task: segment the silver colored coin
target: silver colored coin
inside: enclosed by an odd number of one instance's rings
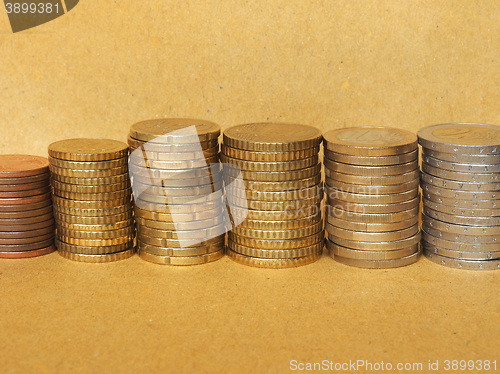
[[[444,169],[450,171],[462,172],[469,173],[500,173],[500,163],[494,164],[482,164],[462,163],[445,161],[423,154],[423,162],[435,168]]]
[[[432,245],[432,244],[422,241],[422,245],[425,250],[433,253],[434,254],[443,256],[451,258],[469,260],[489,260],[500,259],[500,251],[494,252],[465,252],[454,250],[447,249]]]
[[[474,209],[462,208],[454,206],[449,206],[441,203],[437,203],[429,200],[424,197],[423,200],[423,205],[429,209],[449,215],[466,217],[477,218],[481,219],[486,218],[494,217],[496,220],[496,217],[500,217],[500,208],[494,209]],[[498,205],[500,206],[500,201]]]
[[[185,241],[180,241],[176,239],[159,238],[151,236],[143,235],[139,233],[137,237],[138,247],[141,247],[142,244],[146,244],[158,247],[171,248],[183,248],[183,244],[190,244]],[[200,247],[209,245],[223,241],[224,235],[220,235],[220,236],[212,238],[208,240],[199,243],[195,245],[185,246],[190,248],[195,247]]]
[[[220,251],[224,248],[224,241],[220,240],[219,242],[212,244],[203,246],[189,247],[177,248],[179,247],[160,247],[151,245],[144,243],[140,243],[138,247],[139,250],[145,252],[150,253],[154,255],[160,256],[181,257],[200,256],[205,254],[209,254]]]
[[[325,168],[325,175],[327,178],[346,183],[356,184],[361,185],[378,186],[393,185],[397,185],[418,180],[420,173],[419,169],[397,175],[381,176],[373,177],[375,176],[360,176],[356,175],[344,174],[337,172],[332,172]]]
[[[356,156],[344,154],[325,149],[325,159],[338,162],[354,165],[364,165],[371,166],[378,165],[385,166],[402,164],[416,160],[418,160],[418,150],[414,150],[414,151],[397,155],[389,156]]]
[[[218,155],[219,151],[218,145],[204,150],[199,150],[191,152],[161,152],[149,150],[149,146],[144,146],[137,148],[131,148],[131,153],[130,158],[142,158],[147,160],[164,161],[184,161],[207,158],[213,157]]]
[[[419,259],[421,255],[421,251],[418,251],[402,258],[387,260],[380,260],[376,261],[355,259],[338,256],[334,256],[334,260],[343,264],[356,267],[374,269],[384,269],[401,267],[410,265],[416,263]]]
[[[469,226],[440,221],[423,214],[422,219],[424,224],[427,226],[443,232],[461,235],[476,236],[491,236],[500,235],[500,226]]]
[[[321,206],[319,205],[313,205],[303,209],[282,211],[273,211],[255,210],[237,207],[238,206],[230,206],[230,212],[233,220],[242,221],[246,219],[254,220],[273,221],[277,221],[294,220],[309,217],[315,217],[322,216]]]
[[[272,230],[250,229],[239,226],[232,229],[231,231],[233,234],[243,236],[248,238],[280,240],[297,239],[309,236],[317,233],[323,231],[323,224],[321,221],[310,226],[303,227],[290,230]]]
[[[410,172],[418,168],[418,160],[411,161],[407,163],[388,166],[378,166],[356,165],[342,163],[325,159],[324,164],[325,168],[329,170],[332,174],[337,172],[345,174],[361,176],[372,176],[376,177],[397,175]]]
[[[384,242],[395,241],[407,238],[416,234],[419,230],[418,223],[412,226],[401,230],[384,232],[363,232],[341,228],[332,225],[327,222],[325,225],[325,230],[330,234],[338,237],[342,239],[353,240],[358,240],[364,242]]]
[[[500,226],[500,216],[492,217],[473,217],[457,215],[444,213],[439,211],[433,210],[428,207],[424,205],[423,211],[427,216],[443,222],[467,226]]]
[[[167,153],[181,153],[185,152],[189,153],[199,151],[201,146],[201,150],[209,149],[214,147],[218,147],[218,139],[213,139],[206,141],[202,141],[194,143],[177,143],[173,144],[173,143],[168,144],[164,143],[158,143],[138,140],[130,136],[129,135],[127,139],[128,145],[132,148],[143,148],[148,151],[160,152]]]
[[[312,225],[322,221],[321,215],[315,215],[307,217],[298,219],[287,220],[271,221],[258,220],[246,219],[243,222],[239,223],[238,227],[242,227],[250,229],[271,230],[288,230],[297,229]]]
[[[430,193],[426,191],[423,191],[423,195],[425,199],[436,203],[443,204],[450,207],[462,208],[469,209],[483,209],[481,210],[490,209],[496,209],[500,208],[499,200],[468,200],[456,198],[447,198],[443,197]]]
[[[329,252],[332,257],[337,256],[348,258],[371,261],[378,261],[391,260],[405,257],[418,252],[419,248],[419,243],[415,244],[412,246],[400,249],[395,250],[383,251],[358,250],[340,246],[328,240],[324,241]]]
[[[389,223],[374,223],[356,222],[344,220],[340,218],[336,218],[332,216],[327,216],[327,223],[336,227],[354,231],[375,233],[393,231],[405,229],[415,225],[419,223],[419,217],[415,216],[407,220],[397,222]]]
[[[472,154],[462,153],[464,154],[456,153],[448,153],[435,151],[427,148],[423,148],[423,153],[427,156],[429,156],[439,160],[450,162],[456,162],[464,164],[470,163],[473,164],[489,165],[496,164],[500,163],[500,154],[492,155],[476,154]]]
[[[312,187],[319,184],[321,181],[321,174],[319,173],[309,178],[307,178],[300,180],[296,180],[275,182],[255,181],[243,179],[243,183],[246,189],[251,191],[272,192],[280,192]],[[236,180],[240,181],[237,176],[235,177],[224,174],[224,181],[226,186],[232,184]]]
[[[163,161],[146,159],[141,155],[137,156],[132,154],[129,158],[129,164],[131,167],[136,166],[151,169],[168,170],[187,169],[191,169],[207,167],[208,165],[218,163],[218,157],[217,155],[207,158],[194,159],[178,161]]]
[[[440,247],[445,249],[454,250],[462,252],[496,252],[500,251],[500,243],[484,244],[486,243],[465,243],[454,241],[447,240],[430,234],[426,231],[422,229],[422,240],[423,240],[432,245]]]
[[[385,195],[399,193],[403,193],[408,191],[419,187],[419,182],[418,178],[409,182],[400,184],[392,185],[360,185],[339,181],[326,177],[325,180],[326,186],[344,192],[356,194],[377,195]]]
[[[500,173],[486,173],[464,172],[449,171],[445,169],[442,169],[431,166],[429,164],[423,163],[422,166],[422,171],[428,174],[445,179],[462,182],[471,183],[469,182],[486,183],[500,182]]]
[[[214,226],[218,226],[224,224],[224,215],[218,215],[212,218],[201,220],[194,220],[184,221],[168,222],[148,219],[140,217],[136,217],[136,219],[138,226],[143,226],[159,230],[177,230],[182,231],[197,230],[206,229]]]
[[[147,236],[148,237],[170,239],[189,238],[185,240],[188,241],[192,239],[201,240],[205,241],[225,234],[226,230],[224,223],[219,225],[210,227],[208,228],[192,230],[181,231],[176,229],[172,230],[164,230],[153,228],[148,227],[140,225],[138,227],[138,237],[142,238]]]
[[[430,235],[449,241],[460,243],[469,244],[482,244],[480,245],[498,244],[498,235],[477,235],[457,234],[443,231],[434,228],[430,226],[424,221],[422,228],[425,231]]]
[[[410,247],[419,243],[421,239],[421,234],[418,230],[415,234],[403,239],[383,242],[384,241],[367,242],[369,241],[361,241],[349,239],[344,239],[332,234],[328,233],[328,240],[338,245],[349,248],[354,249],[376,251],[374,250],[385,251],[396,250],[405,248]]]
[[[322,184],[318,184],[312,187],[293,189],[285,191],[255,191],[247,189],[234,188],[226,189],[226,195],[242,199],[261,201],[283,201],[307,199],[310,198],[323,195],[323,189]]]
[[[462,154],[497,154],[500,149],[500,126],[476,123],[445,123],[425,127],[419,130],[417,134],[419,143],[423,147],[442,152]]]
[[[355,222],[376,223],[391,223],[398,222],[410,219],[417,216],[418,217],[419,212],[419,208],[418,206],[411,209],[399,212],[393,213],[359,213],[328,206],[326,208],[325,216],[327,217],[332,216],[330,217],[340,218],[344,220]]]
[[[254,210],[275,211],[280,211],[285,212],[289,210],[293,210],[306,209],[310,206],[315,206],[321,202],[323,198],[322,196],[318,196],[310,198],[298,200],[280,201],[257,201],[253,200],[241,199],[228,195],[227,200],[229,206],[236,206],[250,209]]]
[[[188,187],[171,187],[153,186],[146,184],[144,184],[138,181],[134,181],[134,189],[137,191],[143,191],[148,194],[153,195],[162,195],[166,197],[190,196],[199,195],[206,195],[222,189],[222,180],[216,180],[212,183],[203,185],[192,186]]]
[[[466,200],[487,200],[500,199],[500,191],[466,191],[456,190],[448,188],[437,187],[428,183],[422,182],[421,186],[423,191],[439,196],[451,199]]]
[[[133,201],[135,202],[135,206],[143,210],[151,211],[174,214],[199,213],[208,210],[218,209],[222,209],[224,205],[223,200],[211,201],[199,204],[190,204],[174,205],[168,204],[154,203],[146,201],[137,198]]]
[[[323,247],[323,243],[319,242],[310,246],[300,248],[292,249],[283,249],[269,250],[249,247],[243,246],[228,240],[228,247],[231,251],[247,256],[259,258],[270,259],[284,259],[299,258],[322,252]]]
[[[198,167],[173,169],[168,170],[166,169],[156,169],[134,165],[130,165],[129,174],[143,183],[142,181],[143,177],[146,182],[150,179],[185,179],[205,177],[220,173],[221,169],[220,164],[214,163],[209,166],[206,165]]]
[[[500,260],[465,260],[455,259],[443,256],[437,255],[428,250],[424,250],[424,256],[431,261],[438,264],[449,267],[458,269],[471,270],[496,270],[500,269]]]
[[[430,175],[422,171],[421,176],[421,182],[422,182],[439,187],[457,190],[470,191],[474,191],[478,192],[483,191],[498,191],[500,188],[500,183],[482,183],[473,181],[467,182],[450,180]]]
[[[386,204],[397,203],[407,201],[414,198],[418,196],[418,187],[412,189],[401,193],[387,194],[378,195],[370,194],[366,194],[352,193],[339,190],[326,186],[325,191],[328,199],[335,199],[342,200],[348,202],[364,204]]]
[[[389,213],[405,211],[419,206],[420,202],[420,196],[407,201],[403,202],[396,203],[390,204],[359,204],[348,202],[343,201],[339,199],[328,199],[327,201],[330,207],[335,208],[356,212],[363,213]]]

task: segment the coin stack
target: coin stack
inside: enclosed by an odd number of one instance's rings
[[[418,135],[423,151],[421,182],[423,194],[423,224],[422,243],[425,256],[433,262],[454,268],[474,270],[487,270],[500,269],[500,183],[500,126],[462,123],[432,125],[418,131]]]
[[[54,251],[54,224],[50,186],[50,178],[48,159],[40,157],[27,155],[0,155],[0,258],[24,258],[40,256]]]
[[[418,144],[416,135],[406,131],[387,127],[355,127],[339,129],[327,132],[324,137],[325,155],[325,172],[326,182],[325,191],[327,195],[326,226],[328,237],[326,244],[331,256],[337,261],[348,265],[366,268],[390,268],[408,265],[417,261],[420,255],[419,208],[420,199],[419,194]]]
[[[316,261],[321,255],[324,235],[321,209],[320,205],[323,198],[321,179],[321,165],[318,161],[318,154],[322,136],[319,130],[311,126],[277,123],[260,123],[240,125],[230,128],[224,132],[221,160],[223,164],[227,199],[231,215],[233,227],[228,236],[228,256],[237,262],[256,267],[279,268],[305,265]]]
[[[115,261],[127,258],[134,254],[134,240],[135,230],[127,162],[128,146],[122,142],[104,139],[86,139],[82,138],[58,141],[50,145],[48,149],[53,191],[53,197],[57,231],[56,244],[60,255],[71,260],[94,263]]]
[[[190,119],[161,119],[140,122],[131,126],[128,141],[132,151],[129,160],[129,164],[132,181],[138,230],[138,250],[141,258],[154,263],[173,265],[192,265],[208,263],[220,259],[224,253],[224,238],[228,219],[223,198],[222,176],[219,160],[219,146],[220,126],[207,121]]]

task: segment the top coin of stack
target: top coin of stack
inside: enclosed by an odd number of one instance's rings
[[[235,261],[252,266],[278,268],[304,265],[315,261],[321,256],[324,234],[320,204],[323,198],[321,184],[321,165],[318,161],[318,154],[322,136],[319,130],[310,126],[279,123],[259,123],[235,126],[225,131],[221,159],[223,163],[227,198],[234,226],[228,237],[228,255]]]
[[[134,252],[134,238],[135,232],[127,161],[128,147],[125,143],[106,139],[86,139],[82,138],[58,141],[49,146],[49,160],[52,177],[53,194],[57,231],[56,247],[63,257],[82,262],[107,262],[120,260],[132,256]]]
[[[339,262],[354,266],[369,268],[388,268],[408,265],[417,261],[420,254],[419,245],[420,238],[418,218],[420,200],[418,192],[419,180],[417,136],[411,133],[400,129],[385,127],[354,127],[330,131],[324,134],[325,154],[325,167],[327,203],[326,230],[329,234],[326,244],[331,256]]]
[[[436,263],[460,269],[481,270],[500,269],[500,245],[498,241],[500,230],[500,126],[469,123],[452,123],[429,126],[418,131],[419,142],[423,150],[421,185],[423,192],[423,234],[422,241],[425,256]]]
[[[26,155],[0,155],[0,258],[25,258],[43,255],[54,251],[54,225],[50,187],[48,159],[42,157]]]
[[[220,128],[217,124],[207,121],[191,119],[161,119],[140,122],[131,126],[128,142],[132,150],[129,160],[133,188],[138,231],[138,245],[139,255],[145,260],[156,263],[174,265],[190,265],[201,264],[217,260],[223,256],[227,216],[223,199],[222,175],[218,158],[219,154],[218,138],[220,134]]]

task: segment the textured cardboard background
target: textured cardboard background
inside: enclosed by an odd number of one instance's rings
[[[500,124],[499,81],[500,9],[496,1],[280,1],[136,1],[84,0],[68,14],[42,26],[14,35],[0,4],[0,152],[46,155],[47,144],[58,139],[78,137],[108,137],[124,141],[131,123],[148,118],[174,116],[207,118],[225,127],[244,122],[271,120],[304,123],[326,129],[357,125],[388,125],[414,130],[433,123],[453,121],[476,121]],[[254,269],[235,264],[227,258],[205,266],[185,268],[158,267],[135,258],[115,264],[93,265],[73,263],[54,254],[36,259],[20,261],[0,261],[0,370],[6,373],[169,372],[288,373],[290,360],[311,362],[325,359],[337,361],[361,360],[402,362],[455,359],[498,359],[499,317],[498,272],[480,273],[457,271],[438,266],[424,259],[414,266],[396,270],[369,271],[343,266],[326,257],[315,264],[301,268],[277,271]]]

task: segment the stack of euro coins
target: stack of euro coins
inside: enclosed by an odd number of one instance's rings
[[[326,245],[331,256],[340,263],[365,268],[390,268],[410,265],[420,258],[419,204],[420,206],[419,186],[418,144],[416,135],[400,129],[385,127],[354,127],[340,129],[327,132],[324,137],[325,155],[325,192],[327,196],[326,227],[328,234]]]
[[[134,245],[135,228],[128,171],[128,146],[122,142],[105,139],[87,139],[81,138],[60,141],[50,144],[48,151],[52,182],[54,210],[56,222],[56,245],[60,255],[71,260],[96,263],[118,261],[132,256],[135,250]]]
[[[224,254],[224,238],[226,230],[227,213],[223,198],[222,175],[219,160],[219,145],[220,127],[216,124],[208,121],[191,119],[159,119],[139,122],[131,126],[128,140],[131,150],[129,165],[132,181],[138,232],[138,251],[141,258],[150,262],[167,265],[191,265],[204,264],[220,259]]]
[[[54,251],[54,224],[50,186],[50,177],[48,159],[42,157],[26,155],[0,155],[0,258],[24,258],[40,256]]]
[[[419,140],[423,153],[421,183],[423,195],[423,212],[422,243],[425,256],[433,262],[453,268],[475,270],[487,270],[500,269],[500,126],[482,124],[452,123],[435,125],[423,128],[418,133]]]
[[[322,133],[314,127],[296,124],[274,123],[256,123],[235,126],[224,131],[221,159],[223,165],[227,201],[229,205],[233,228],[228,235],[227,253],[231,259],[242,264],[256,267],[277,268],[291,267],[305,265],[316,261],[322,253],[324,234],[321,209],[323,195],[321,179],[321,165],[318,159],[319,148],[322,140]]]

